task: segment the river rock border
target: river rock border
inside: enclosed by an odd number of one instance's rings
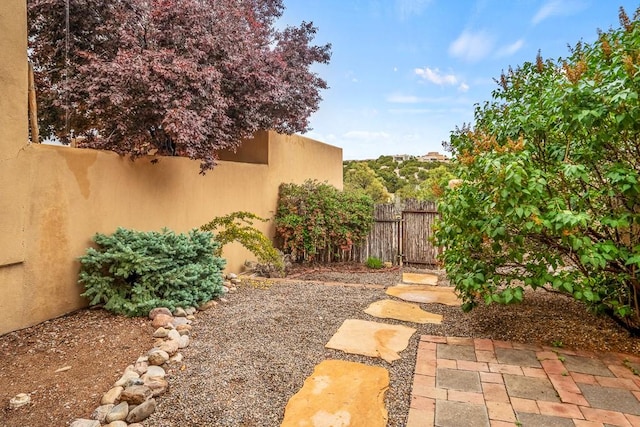
[[[142,422],[156,410],[156,399],[167,391],[166,369],[178,369],[182,366],[183,356],[180,350],[189,346],[191,333],[193,329],[192,323],[197,312],[206,310],[228,301],[224,296],[204,303],[199,307],[177,307],[172,313],[168,308],[162,307],[155,308],[149,312],[149,318],[155,330],[153,336],[156,340],[154,346],[145,355],[141,356],[131,365],[127,366],[119,380],[102,397],[99,405],[92,414],[90,419],[76,418],[69,427],[143,427]],[[226,275],[222,294],[233,293],[241,280],[236,274],[230,273]]]

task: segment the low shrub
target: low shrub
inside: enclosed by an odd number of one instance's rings
[[[285,268],[282,254],[274,247],[271,241],[261,232],[253,226],[254,221],[264,222],[269,221],[252,213],[239,211],[222,217],[217,217],[208,223],[202,226],[201,230],[214,232],[216,242],[220,243],[215,255],[220,256],[222,251],[223,246],[234,241],[239,243],[253,254],[257,259],[262,268],[272,271],[275,275],[282,276]]]
[[[368,268],[375,269],[381,269],[383,266],[383,261],[378,258],[374,257],[370,257],[366,260],[365,264]]]
[[[197,306],[221,294],[223,281],[222,270],[225,264],[225,260],[214,255],[220,245],[214,241],[212,233],[193,230],[186,234],[177,234],[165,228],[160,232],[142,232],[119,228],[112,235],[96,234],[93,239],[98,247],[87,249],[86,254],[80,258],[81,269],[78,281],[86,287],[82,296],[87,297],[91,305],[104,304],[104,308],[115,313],[131,316],[144,316],[153,308],[163,306],[172,310],[179,306]]]

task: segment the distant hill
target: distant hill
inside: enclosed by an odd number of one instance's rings
[[[448,161],[447,157],[438,153],[429,153],[425,156],[393,155],[381,156],[374,160],[352,160],[343,162],[345,182],[345,188],[349,186],[349,181],[354,174],[348,172],[357,168],[361,170],[361,165],[365,164],[372,171],[389,193],[397,199],[412,198],[423,200],[436,200],[442,192],[450,179],[454,179],[453,167]]]

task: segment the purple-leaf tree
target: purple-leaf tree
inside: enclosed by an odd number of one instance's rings
[[[39,96],[41,133],[68,142],[72,131],[80,146],[110,150],[134,158],[149,154],[184,156],[200,160],[203,172],[215,166],[216,150],[234,148],[257,131],[271,129],[285,133],[308,131],[308,118],[319,106],[321,89],[327,89],[326,82],[310,69],[316,63],[329,63],[331,45],[312,45],[316,30],[311,22],[278,30],[273,26],[284,10],[282,0],[69,0],[68,33],[65,2],[57,0],[29,0],[29,39]]]

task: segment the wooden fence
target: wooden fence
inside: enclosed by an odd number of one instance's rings
[[[365,242],[361,245],[343,254],[342,261],[364,262],[370,257],[380,258],[383,262],[391,262],[395,265],[403,264],[427,266],[436,265],[439,249],[433,243],[433,223],[438,216],[436,203],[413,200],[406,200],[401,205],[389,204],[376,205],[374,213],[375,222]]]

